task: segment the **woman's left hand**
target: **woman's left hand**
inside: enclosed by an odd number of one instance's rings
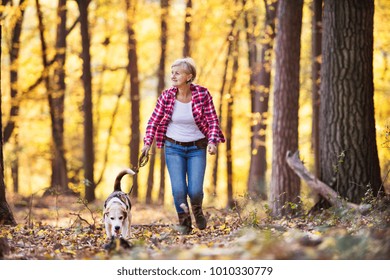
[[[215,144],[208,144],[207,150],[210,155],[212,155],[216,154],[217,150],[217,148]]]

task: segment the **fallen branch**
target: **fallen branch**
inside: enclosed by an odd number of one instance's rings
[[[289,150],[286,155],[286,162],[295,173],[303,180],[307,183],[309,187],[319,194],[334,206],[339,207],[345,207],[356,210],[361,213],[367,212],[372,206],[367,204],[358,205],[344,200],[338,195],[336,191],[323,182],[319,180],[312,174],[308,171],[299,158],[299,153],[298,151],[293,154]]]
[[[70,215],[77,216],[77,218],[81,221],[86,223],[91,228],[95,228],[95,226],[91,224],[78,213],[69,213]]]

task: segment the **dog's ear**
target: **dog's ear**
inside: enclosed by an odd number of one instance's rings
[[[106,215],[107,217],[110,210],[109,208],[105,208],[103,212],[103,219],[106,218]]]
[[[124,220],[128,219],[127,218],[128,213],[125,211],[123,211]]]

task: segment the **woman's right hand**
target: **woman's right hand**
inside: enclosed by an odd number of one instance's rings
[[[150,146],[148,145],[144,145],[142,149],[141,150],[141,154],[147,154],[150,149]]]
[[[210,155],[215,155],[217,151],[217,148],[215,144],[208,144],[207,150]]]

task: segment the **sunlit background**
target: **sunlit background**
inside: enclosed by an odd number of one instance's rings
[[[95,137],[95,178],[101,175],[109,130],[115,106],[119,101],[119,109],[114,121],[113,134],[109,147],[107,166],[103,175],[103,180],[96,190],[97,198],[102,199],[111,192],[116,174],[129,164],[130,123],[129,86],[127,78],[123,94],[118,98],[125,80],[127,61],[127,45],[126,20],[124,0],[96,0],[91,2],[89,9],[91,43]],[[41,61],[41,50],[35,4],[30,3],[25,12],[20,49],[18,90],[22,92],[20,110],[16,130],[18,142],[12,139],[4,146],[5,174],[8,193],[12,193],[12,181],[10,167],[14,157],[19,156],[20,194],[27,196],[33,194],[40,195],[50,186],[51,166],[51,124],[46,92],[43,84],[28,92],[24,91],[41,76],[43,68]],[[208,88],[213,96],[215,105],[219,106],[222,74],[227,47],[226,39],[232,19],[240,12],[241,6],[234,5],[235,1],[217,0],[200,0],[194,2],[191,34],[192,38],[192,51],[199,73],[195,82]],[[390,49],[390,1],[376,0],[374,35],[374,62],[375,110],[377,133],[377,143],[383,180],[389,171],[390,91],[389,53]],[[71,187],[82,192],[84,187],[81,177],[76,176],[74,170],[82,170],[83,117],[82,112],[83,92],[80,32],[78,24],[67,37],[65,128],[65,145],[70,177],[72,181]],[[140,76],[141,116],[140,127],[142,134],[157,99],[157,73],[160,54],[160,2],[153,0],[138,1],[135,25]],[[238,84],[232,92],[224,95],[223,99],[234,97],[233,158],[233,174],[234,196],[238,198],[246,195],[250,160],[250,126],[251,122],[247,49],[244,32],[240,32]],[[305,1],[301,45],[301,77],[299,123],[299,150],[307,166],[311,169],[314,155],[311,149],[311,1]],[[171,62],[182,56],[185,3],[181,0],[172,1],[169,12],[166,87],[170,86],[169,75]],[[205,181],[206,204],[222,208],[227,202],[226,183],[225,143],[219,146],[220,155],[219,178],[216,196],[214,196],[211,181],[212,162],[210,156]],[[7,122],[10,107],[9,58],[10,27],[12,23],[7,16],[3,25],[1,84],[2,88],[3,122]],[[41,1],[50,58],[54,53],[57,1]],[[148,169],[146,165],[139,172],[140,202],[145,198]],[[67,1],[69,28],[78,17],[78,8],[75,1]],[[272,109],[267,130],[268,178],[271,170],[271,140]],[[155,184],[153,197],[157,198],[159,172],[155,172]],[[131,178],[123,178],[129,190],[132,183]],[[310,192],[303,186],[302,195],[310,198]],[[168,174],[166,180],[166,193],[170,194]],[[259,8],[259,23],[265,11]],[[171,196],[166,194],[166,204],[172,200]],[[224,114],[222,117],[222,128],[226,126]],[[9,7],[4,13],[16,12]],[[389,190],[389,179],[384,184]],[[272,87],[270,104],[272,108]],[[244,28],[243,23],[239,23],[240,28]],[[259,7],[264,6],[257,0]]]

